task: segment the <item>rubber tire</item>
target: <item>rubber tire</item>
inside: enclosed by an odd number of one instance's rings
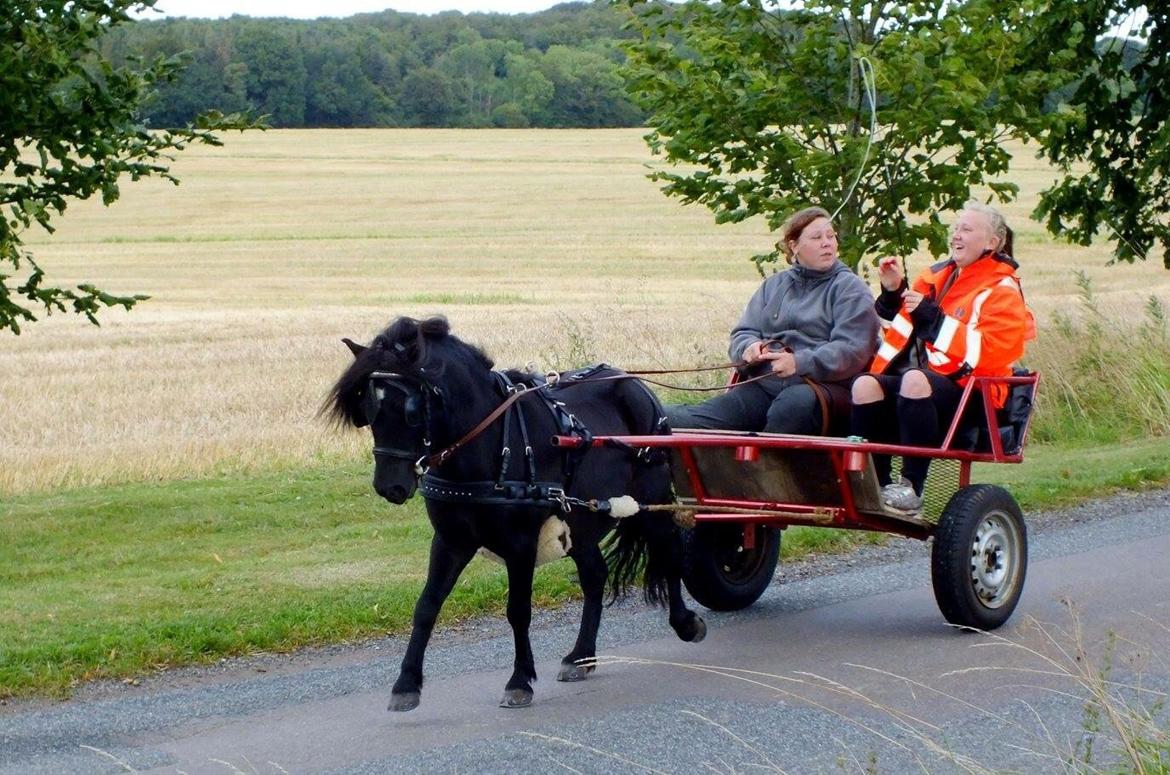
[[[948,623],[965,628],[987,631],[996,629],[1010,618],[1020,598],[1027,572],[1027,533],[1023,516],[1014,498],[1000,486],[977,484],[960,489],[951,497],[943,511],[935,531],[932,552],[932,583],[937,604]],[[989,517],[1000,519],[1010,534],[1012,527],[1018,539],[1017,557],[1003,584],[1011,585],[995,607],[988,606],[977,592],[972,570],[972,556],[979,526]]]
[[[764,525],[756,525],[756,548],[747,552],[742,551],[743,524],[729,522],[725,523],[703,523],[684,531],[684,558],[683,581],[688,591],[699,604],[716,611],[733,611],[748,607],[760,597],[772,581],[779,560],[781,532],[778,528]]]

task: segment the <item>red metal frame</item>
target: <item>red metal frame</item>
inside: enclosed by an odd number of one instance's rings
[[[642,436],[597,436],[592,441],[592,446],[603,446],[614,440],[636,448],[648,447],[676,449],[682,462],[697,506],[744,508],[758,513],[696,513],[695,521],[744,523],[744,542],[754,541],[756,523],[780,526],[803,525],[888,532],[926,540],[933,532],[934,524],[918,519],[859,512],[847,480],[849,472],[861,471],[866,461],[864,453],[923,456],[958,460],[960,468],[959,487],[969,486],[971,465],[976,462],[999,463],[1020,463],[1023,459],[1023,449],[1030,427],[1030,416],[1022,431],[1019,451],[1010,455],[1003,450],[991,389],[996,384],[1037,386],[1039,376],[1034,374],[1016,377],[972,377],[966,385],[953,420],[940,447],[927,448],[865,442],[836,437],[732,433],[721,431],[687,431],[670,435]],[[828,453],[841,496],[841,505],[829,505],[712,497],[700,477],[693,450],[701,447],[734,448],[735,459],[748,466],[758,458],[760,449],[810,450]],[[991,450],[986,453],[952,449],[965,411],[976,392],[981,396]],[[556,436],[553,440],[556,446],[575,448],[586,443],[578,437]]]

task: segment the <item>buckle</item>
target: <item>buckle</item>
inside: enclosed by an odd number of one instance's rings
[[[562,512],[567,513],[571,510],[571,505],[563,489],[555,487],[551,487],[547,491],[550,499],[558,503]]]

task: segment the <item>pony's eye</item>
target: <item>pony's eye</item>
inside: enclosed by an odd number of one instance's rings
[[[410,427],[420,427],[423,423],[423,418],[421,405],[422,401],[421,397],[417,395],[412,395],[406,399],[404,406],[404,417],[406,424]]]

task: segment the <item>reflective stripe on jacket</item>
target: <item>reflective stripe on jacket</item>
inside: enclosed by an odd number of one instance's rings
[[[1031,315],[1025,305],[1014,261],[999,254],[988,254],[959,272],[953,260],[940,262],[925,270],[914,282],[913,289],[936,303],[942,312],[932,324],[915,323],[903,304],[885,330],[882,343],[870,367],[872,373],[883,373],[892,360],[917,338],[923,342],[928,368],[965,386],[970,376],[1010,376],[1013,364],[1023,355],[1025,341],[1035,337]],[[1009,391],[1007,385],[994,385],[991,393],[996,407],[1002,407]],[[944,287],[955,270],[960,273],[941,296]]]

